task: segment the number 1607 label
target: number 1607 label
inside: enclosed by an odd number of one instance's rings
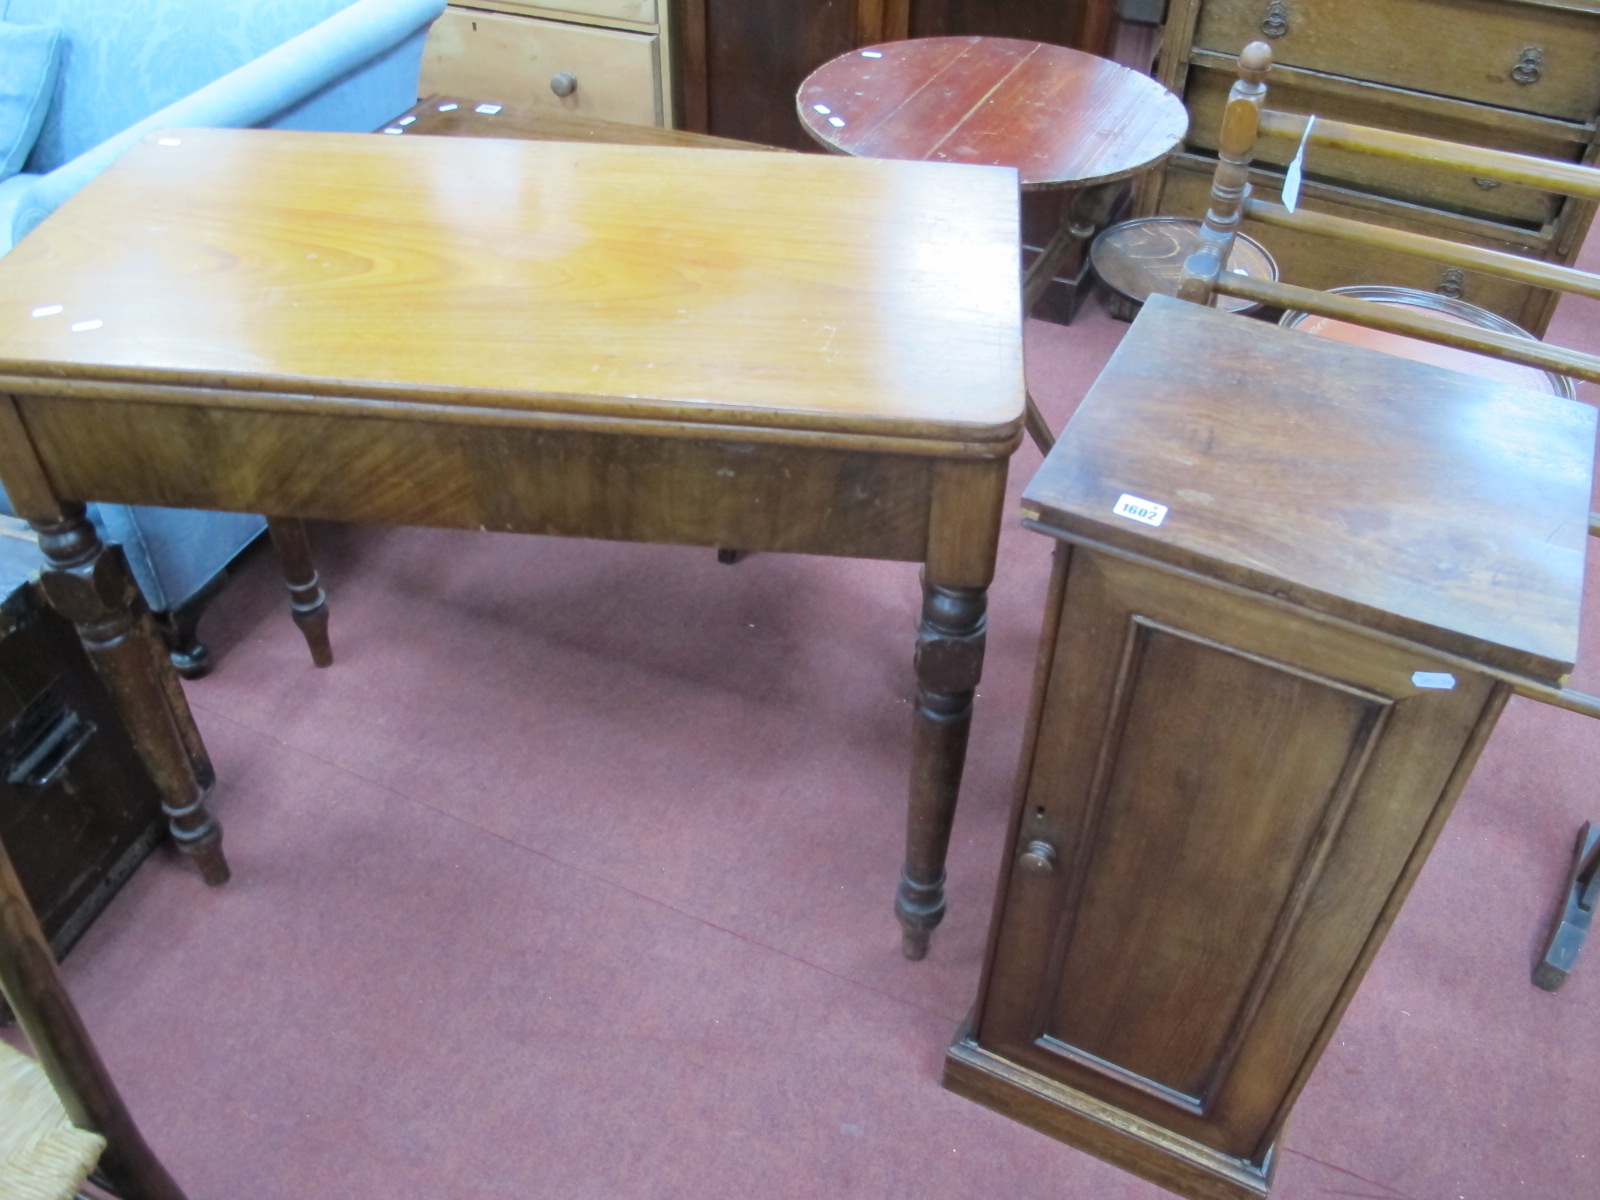
[[[1128,494],[1122,494],[1113,507],[1114,514],[1153,526],[1161,525],[1168,511],[1168,506]]]

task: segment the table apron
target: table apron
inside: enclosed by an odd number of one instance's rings
[[[988,509],[1001,498],[1006,461],[980,463],[853,449],[750,442],[734,438],[652,437],[647,435],[181,406],[53,396],[18,396],[15,403],[58,499],[227,510],[364,523],[412,524],[918,561],[928,558],[931,515],[959,508]],[[961,514],[963,524],[998,526],[999,509]],[[988,478],[974,491],[974,475]]]

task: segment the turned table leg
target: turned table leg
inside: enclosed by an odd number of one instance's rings
[[[945,862],[964,765],[975,696],[985,653],[987,589],[992,579],[1005,494],[1007,458],[984,460],[948,460],[934,467],[922,585],[923,599],[914,660],[918,694],[913,716],[913,745],[905,861],[895,903],[905,957],[915,960],[925,957],[933,931],[945,913]]]
[[[903,930],[902,950],[908,959],[919,960],[926,956],[932,932],[943,918],[946,904],[944,867],[966,752],[976,686],[980,676],[985,643],[986,589],[943,587],[926,581],[915,659],[919,693],[914,714],[913,770],[908,818],[906,858],[894,908]]]
[[[156,782],[176,845],[196,862],[207,885],[226,883],[230,872],[221,848],[221,829],[204,802],[214,775],[179,683],[148,614],[136,605],[137,589],[120,552],[102,543],[80,504],[62,504],[60,519],[31,521],[46,559],[41,585],[53,606],[74,623],[92,662],[112,694],[139,755]]]
[[[297,519],[267,518],[268,528],[291,599],[291,616],[307,642],[315,667],[323,668],[332,665],[333,655],[328,630],[328,611],[325,594],[312,560],[308,536],[303,522]]]

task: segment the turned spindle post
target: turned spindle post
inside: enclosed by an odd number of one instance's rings
[[[1271,64],[1271,48],[1264,42],[1251,42],[1238,57],[1239,78],[1231,88],[1218,141],[1219,165],[1214,174],[1210,203],[1199,234],[1199,246],[1186,260],[1178,292],[1179,298],[1201,304],[1213,303],[1215,280],[1226,267],[1241,220],[1243,204],[1249,193],[1248,177],[1255,150],[1261,110],[1266,91],[1265,78]]]
[[[3,845],[0,845],[0,987],[74,1126],[103,1135],[107,1142],[96,1171],[122,1195],[147,1200],[184,1200],[184,1194],[149,1148],[111,1079],[67,991],[46,940]]]
[[[302,520],[270,517],[266,521],[290,598],[292,618],[306,640],[315,667],[324,668],[332,665],[333,655],[328,630],[328,611],[326,596],[313,562],[306,528]]]

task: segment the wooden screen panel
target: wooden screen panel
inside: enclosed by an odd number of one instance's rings
[[[745,0],[702,0],[705,16],[707,131],[716,135],[801,150],[817,150],[797,118],[794,97],[805,77],[815,68],[858,45],[858,0],[765,0],[757,5]]]
[[[1042,3],[1038,0],[913,0],[911,7],[911,35],[915,37],[958,35],[975,35],[1026,39],[1070,47],[1109,56],[1116,27],[1115,0],[1059,0],[1055,3]]]
[[[1025,38],[1109,55],[1116,28],[1114,0],[763,0],[671,0],[674,35],[673,77],[686,129],[812,152],[817,148],[796,119],[794,97],[803,79],[823,63],[860,45],[909,36],[972,35]]]

